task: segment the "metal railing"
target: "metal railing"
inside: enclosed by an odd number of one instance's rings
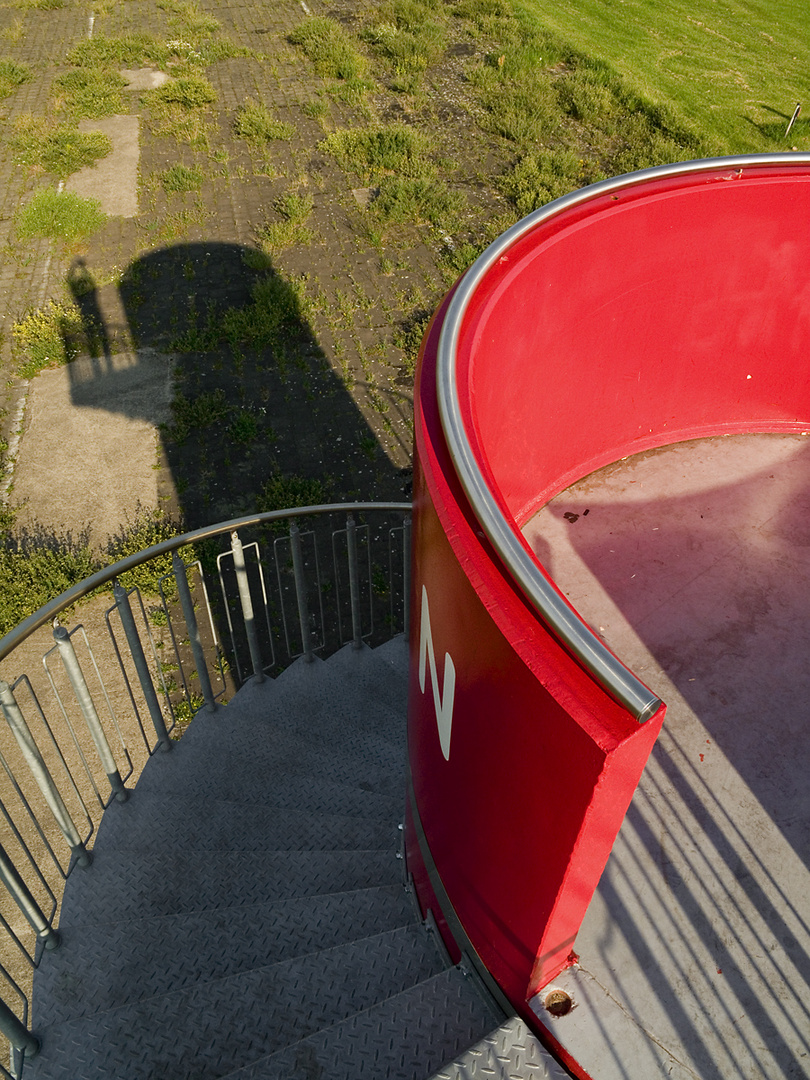
[[[248,678],[265,679],[299,657],[308,662],[348,644],[378,643],[408,629],[410,573],[410,503],[356,503],[294,508],[229,521],[167,540],[100,571],[53,599],[0,640],[0,713],[0,848],[0,984],[0,1031],[10,1047],[9,1069],[0,1063],[0,1077],[19,1078],[26,1055],[36,1054],[39,1042],[29,1029],[31,979],[44,951],[59,947],[58,918],[63,885],[71,873],[92,863],[92,838],[105,808],[114,799],[124,802],[147,759],[159,748],[166,752],[198,708],[216,709]],[[7,682],[11,663],[30,669]]]

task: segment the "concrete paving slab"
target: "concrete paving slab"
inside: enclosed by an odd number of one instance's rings
[[[115,115],[97,120],[84,120],[79,123],[79,130],[83,132],[99,131],[107,135],[112,144],[112,152],[92,166],[83,168],[67,179],[65,189],[86,198],[98,199],[103,213],[129,218],[138,214],[138,200],[137,183],[140,148],[139,137],[139,117],[131,115]]]
[[[151,68],[140,68],[136,69],[120,69],[119,73],[127,82],[127,90],[143,90],[156,88],[165,84],[169,79],[169,75],[164,72]]]
[[[700,1080],[753,1076],[775,1078],[807,1076],[810,1063],[810,751],[808,728],[810,628],[810,444],[804,436],[751,435],[699,440],[627,459],[582,480],[545,507],[523,530],[563,591],[618,655],[668,703],[666,720],[575,945],[584,971],[643,1033]],[[643,1056],[633,1054],[605,1010],[593,1009],[581,1046],[595,1080],[657,1076]],[[576,1010],[581,1031],[587,1007]]]
[[[24,432],[15,469],[11,503],[22,503],[19,521],[39,521],[50,527],[78,532],[89,524],[91,542],[100,545],[124,522],[132,519],[135,507],[154,508],[158,506],[157,426],[169,418],[172,359],[155,351],[144,350],[99,358],[81,358],[60,369],[42,372],[30,385]]]

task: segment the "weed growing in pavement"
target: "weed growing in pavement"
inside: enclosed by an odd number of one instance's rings
[[[274,208],[279,215],[279,220],[266,223],[257,233],[257,242],[262,252],[268,256],[295,245],[302,246],[312,242],[312,232],[305,226],[313,208],[313,200],[311,195],[289,192],[275,201]]]
[[[126,111],[122,92],[126,86],[126,81],[118,72],[84,68],[80,68],[57,77],[52,84],[52,94],[56,109],[76,119],[89,118],[98,118]]]
[[[342,129],[331,134],[319,144],[319,148],[333,156],[345,170],[355,172],[367,181],[378,179],[388,173],[395,173],[402,176],[423,177],[434,176],[436,169],[427,157],[429,145],[427,137],[416,129],[400,124],[391,124],[369,129]]]
[[[318,74],[344,82],[356,93],[361,94],[365,91],[369,68],[367,59],[356,47],[352,37],[339,22],[331,18],[317,16],[309,18],[289,34],[289,41],[298,46],[313,63]]]
[[[57,533],[37,524],[18,530],[14,527],[14,513],[4,508],[0,525],[0,634],[6,634],[21,621],[51,599],[100,568],[93,555],[86,530],[75,537],[72,533]]]
[[[103,35],[95,35],[91,38],[83,40],[67,53],[67,61],[76,67],[99,69],[123,67],[128,68],[140,66],[148,63],[160,67],[164,66],[169,56],[168,46],[145,34],[127,34],[119,37],[107,37]]]
[[[64,365],[73,359],[78,353],[77,343],[84,329],[81,312],[75,304],[63,304],[50,300],[44,307],[27,313],[12,329],[12,347],[17,366],[17,373],[21,378],[30,379],[43,370]]]
[[[11,140],[17,164],[25,165],[37,172],[47,172],[62,180],[84,166],[91,165],[111,152],[112,145],[108,137],[101,132],[81,132],[71,124],[53,124],[46,119],[26,114],[19,117],[14,123]]]
[[[402,80],[422,72],[441,57],[446,46],[447,32],[442,15],[442,8],[414,0],[394,0],[378,9],[378,20],[365,30],[362,36],[376,54],[388,60],[396,73],[397,79]],[[410,92],[416,88],[416,82],[412,82]]]
[[[228,419],[231,410],[222,387],[214,391],[206,392],[191,400],[181,393],[176,393],[171,403],[172,420],[167,427],[167,433],[174,442],[180,444],[186,441],[193,432],[207,429]]]
[[[163,171],[161,175],[161,183],[166,194],[195,192],[201,189],[203,181],[203,170],[198,166],[187,167],[181,164],[177,164]]]
[[[201,11],[199,5],[191,0],[157,0],[156,7],[170,13],[170,25],[173,30],[186,33],[192,37],[204,37],[213,35],[222,27],[218,19]]]
[[[311,505],[320,505],[329,502],[332,483],[330,477],[313,478],[276,471],[264,484],[260,493],[256,499],[256,508],[259,513]],[[271,531],[283,534],[289,530],[290,522],[288,518],[270,526]]]
[[[14,0],[13,6],[23,10],[54,10],[59,9],[65,6],[65,0]]]
[[[38,190],[31,200],[16,215],[17,236],[23,240],[37,237],[62,240],[72,242],[87,237],[102,227],[107,219],[100,209],[99,200],[83,198],[71,192],[60,192],[51,187]]]
[[[386,223],[399,224],[413,223],[418,224],[429,223],[451,232],[456,228],[465,203],[464,197],[460,192],[451,190],[443,181],[431,178],[388,176],[381,181],[378,195],[372,205],[373,213]]]
[[[152,108],[158,108],[163,105],[178,105],[187,110],[199,109],[216,101],[216,92],[207,78],[198,74],[188,74],[170,80],[162,86],[147,92],[145,97]]]
[[[199,74],[187,74],[145,93],[142,99],[149,109],[149,123],[154,134],[186,142],[196,149],[209,150],[209,126],[204,108],[216,100],[216,92],[208,80]]]
[[[289,123],[282,122],[275,118],[267,107],[261,102],[249,99],[239,110],[234,123],[234,130],[236,135],[258,149],[264,148],[268,142],[279,140],[290,140],[295,132],[294,126]]]
[[[29,66],[7,59],[1,59],[0,64],[0,99],[10,96],[18,87],[31,80],[32,74]]]

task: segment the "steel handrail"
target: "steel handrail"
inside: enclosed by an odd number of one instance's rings
[[[281,520],[330,513],[358,513],[369,511],[410,513],[412,503],[398,502],[352,502],[312,505],[259,513],[200,528],[168,539],[118,561],[75,584],[26,618],[0,640],[0,660],[4,659],[23,641],[41,626],[50,621],[66,608],[70,607],[100,587],[151,559],[170,553],[182,547],[226,533]]]
[[[609,179],[568,194],[535,211],[506,231],[483,252],[463,277],[450,302],[442,325],[437,354],[437,392],[442,429],[460,482],[477,519],[511,577],[546,624],[597,681],[616,700],[642,723],[651,718],[661,705],[661,699],[633,674],[607,647],[570,604],[538,570],[538,564],[517,537],[514,524],[505,517],[482,475],[462,419],[457,380],[457,349],[461,325],[470,302],[481,281],[505,251],[540,224],[584,202],[655,179],[662,179],[722,169],[740,170],[753,165],[810,165],[810,155],[793,152],[705,159],[655,167]]]

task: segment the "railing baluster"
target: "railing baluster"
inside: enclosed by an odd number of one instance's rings
[[[360,605],[360,595],[357,558],[357,547],[356,526],[353,515],[349,514],[347,518],[347,542],[349,579],[353,642],[353,648],[361,649],[363,644]]]
[[[212,713],[216,708],[216,703],[206,664],[189,585],[186,575],[186,567],[175,550],[172,554],[172,565],[177,584],[181,606],[188,631],[190,645],[204,700]]]
[[[253,608],[242,542],[236,530],[231,535],[231,545],[239,595],[253,670],[256,681],[262,681],[264,677]]]
[[[58,933],[53,929],[27,885],[4,849],[0,844],[0,878],[22,913],[46,949],[53,950],[59,945],[60,939]]]
[[[146,658],[132,612],[128,593],[116,579],[113,590],[116,604],[144,698],[151,717],[158,741],[164,751],[168,752],[172,745],[165,723],[163,713],[154,686]]]
[[[72,817],[67,808],[25,720],[14,695],[8,683],[0,679],[0,703],[3,713],[28,766],[78,864],[84,867],[90,865],[91,857],[87,851]]]
[[[40,1048],[40,1043],[28,1030],[24,1024],[4,1002],[0,1000],[0,1031],[14,1048],[20,1051],[24,1051],[29,1058],[33,1058],[38,1052]]]
[[[290,538],[297,603],[302,640],[302,650],[305,661],[309,662],[314,659],[312,644],[311,622],[307,598],[306,585],[303,563],[303,558],[300,534],[297,524],[293,522],[290,528]]]
[[[58,624],[52,632],[58,647],[60,657],[104,769],[116,798],[120,802],[126,801],[127,793],[119,771],[85,680],[68,631]]]

